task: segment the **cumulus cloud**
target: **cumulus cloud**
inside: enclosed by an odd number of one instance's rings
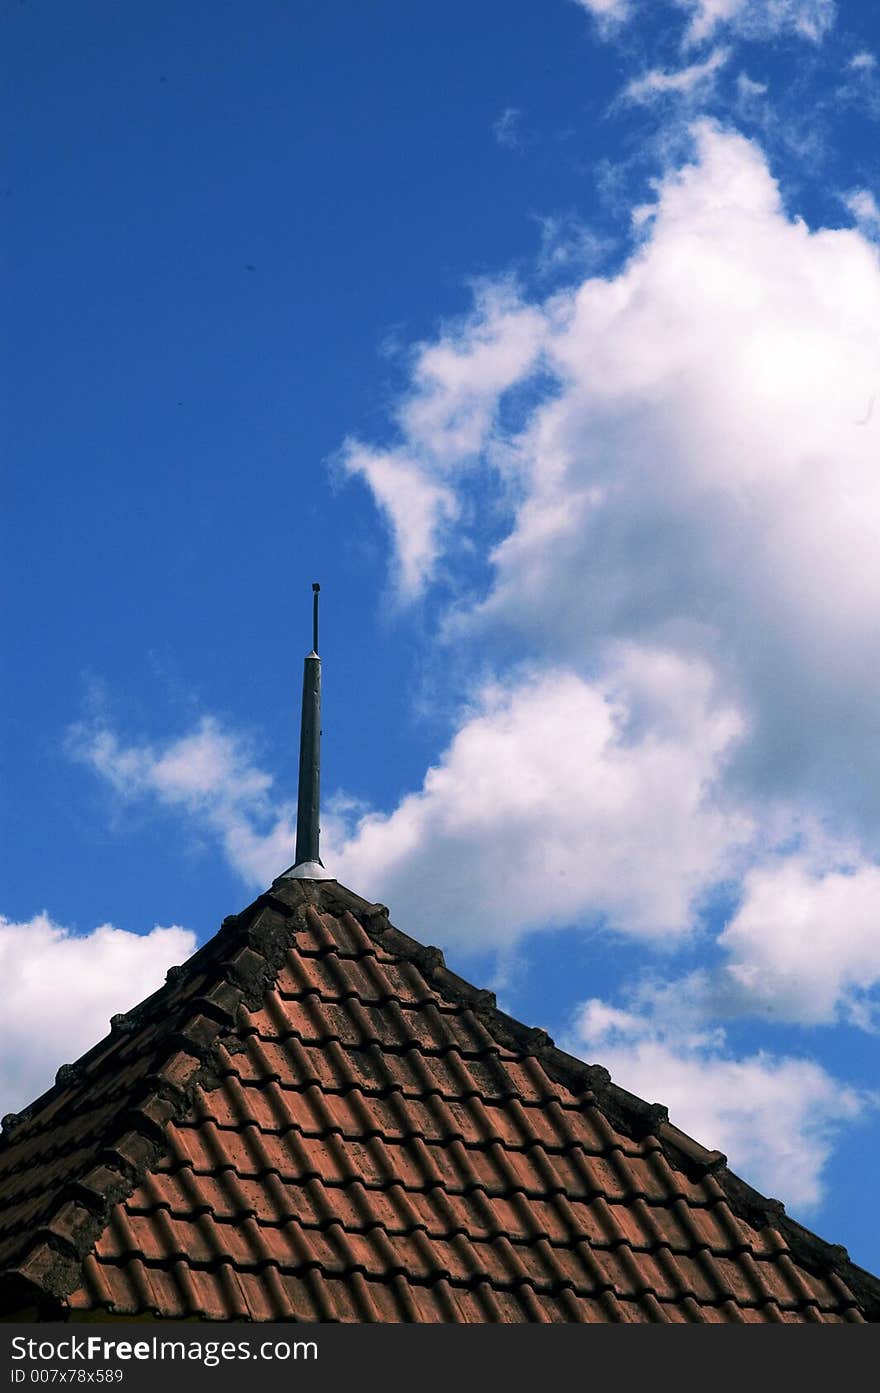
[[[390,815],[369,814],[361,818],[346,841],[332,849],[331,862],[339,878],[387,900],[417,934],[427,932],[449,944],[507,946],[527,930],[603,917],[621,932],[654,939],[684,935],[691,925],[694,903],[715,879],[725,874],[752,830],[748,819],[713,797],[725,759],[743,729],[737,712],[715,701],[710,674],[702,666],[633,647],[599,680],[588,682],[568,671],[536,673],[484,690],[418,793],[407,796]]]
[[[739,905],[714,942],[712,957],[702,966],[679,976],[660,977],[649,971],[628,986],[627,1005],[661,1032],[704,1031],[709,1023],[743,1018],[804,1027],[845,1025],[876,1034],[880,1025],[880,914],[877,907],[880,867],[839,849],[836,859],[817,861],[814,850],[766,856],[748,869],[739,885]]]
[[[833,865],[818,864],[808,852],[771,858],[749,870],[744,878],[740,906],[717,940],[727,957],[722,987],[741,1007],[757,1014],[764,1009],[776,1019],[808,1024],[829,1024],[840,1018],[873,1030],[877,1021],[877,987],[880,982],[880,867],[842,850]]]
[[[847,66],[852,70],[857,71],[872,71],[876,66],[877,61],[874,54],[867,50],[859,50],[850,60]]]
[[[737,1059],[727,1047],[722,1031],[701,1034],[659,1024],[647,1017],[593,998],[578,1009],[567,1047],[608,1067],[615,1081],[637,1095],[666,1104],[672,1122],[707,1146],[724,1151],[731,1167],[757,1188],[804,1212],[815,1208],[823,1199],[823,1171],[841,1127],[854,1122],[877,1104],[878,1099],[843,1084],[812,1060],[775,1056],[763,1051]]]
[[[491,684],[478,693],[447,750],[427,773],[421,791],[407,796],[391,814],[377,813],[340,796],[330,801],[322,823],[322,859],[337,878],[366,894],[385,899],[414,931],[464,946],[507,947],[528,930],[601,917],[622,932],[651,939],[682,937],[691,927],[694,904],[716,879],[725,875],[752,832],[749,818],[717,798],[717,783],[731,748],[743,733],[740,715],[718,699],[706,667],[633,646],[623,646],[602,678],[589,682],[566,670],[520,673],[513,682]],[[92,767],[130,797],[149,796],[185,812],[218,837],[231,864],[250,882],[268,883],[289,864],[292,841],[287,816],[264,826],[263,775],[242,765],[235,741],[211,722],[207,739],[227,750],[247,793],[239,797],[222,779],[182,776],[186,797],[170,796],[156,770],[186,767],[181,751],[201,747],[205,733],[179,740],[162,752],[123,744],[105,729],[85,749]]]
[[[625,1009],[594,1000],[580,1009],[569,1048],[601,1060],[625,1088],[665,1103],[678,1126],[723,1151],[750,1182],[805,1211],[822,1201],[824,1169],[840,1128],[860,1120],[876,1102],[810,1060],[760,1051],[738,1058],[714,1021],[751,1015],[802,1025],[877,1027],[880,878],[880,721],[876,704],[876,617],[880,609],[878,426],[870,409],[880,381],[880,260],[859,229],[813,230],[787,210],[759,148],[740,136],[700,122],[692,161],[660,178],[634,252],[614,275],[588,277],[532,304],[510,284],[480,287],[473,313],[413,352],[411,385],[398,404],[390,446],[347,445],[343,461],[370,485],[396,536],[400,594],[415,599],[445,565],[454,571],[473,511],[472,484],[494,478],[506,518],[485,595],[447,615],[446,635],[481,641],[485,653],[505,637],[537,659],[476,692],[423,785],[388,813],[340,804],[324,819],[324,860],[341,881],[388,904],[406,928],[449,947],[509,947],[539,927],[601,924],[657,948],[686,941],[711,888],[730,879],[738,902],[698,971],[635,985]],[[240,741],[209,720],[191,735],[162,746],[124,743],[105,728],[80,733],[79,751],[122,797],[150,797],[211,829],[247,882],[265,886],[290,860],[292,808],[272,809],[270,782]],[[785,845],[805,810],[840,827],[841,843]]]
[[[419,352],[414,380],[397,419],[422,475],[467,498],[469,480],[493,470],[513,521],[491,555],[493,581],[481,603],[457,612],[455,633],[482,636],[505,633],[574,667],[592,663],[607,642],[645,642],[710,663],[750,722],[750,738],[741,744],[734,772],[746,797],[809,798],[875,834],[880,821],[880,715],[875,700],[875,618],[880,606],[878,419],[862,420],[880,379],[880,265],[875,247],[855,229],[812,230],[787,212],[761,152],[752,142],[704,122],[696,126],[697,158],[663,177],[636,251],[616,276],[592,277],[536,306],[508,297]],[[446,533],[444,558],[452,567],[466,530]],[[502,405],[519,402],[516,431],[502,432]]]
[[[128,796],[150,790],[165,801],[190,807],[210,806],[220,795],[231,802],[244,801],[253,804],[267,793],[272,779],[249,763],[241,738],[223,730],[215,719],[208,717],[202,720],[195,731],[161,747],[146,745],[123,746],[110,728],[77,726],[70,732],[70,747],[73,753],[92,764],[121,795]]]
[[[653,69],[627,84],[620,95],[623,101],[633,104],[648,104],[666,96],[704,97],[717,74],[729,59],[729,49],[716,48],[705,60],[678,70],[670,71]]]
[[[715,946],[717,962],[656,990],[651,1008],[659,1020],[663,992],[702,1028],[707,1019],[748,1015],[806,1024],[845,1022],[873,1029],[877,968],[873,911],[880,857],[880,716],[876,702],[876,616],[880,609],[880,414],[871,410],[880,385],[880,260],[858,229],[811,229],[788,209],[757,145],[703,121],[694,127],[695,158],[661,177],[631,257],[611,276],[590,276],[538,303],[485,290],[472,316],[417,352],[413,382],[396,416],[402,442],[428,481],[453,489],[465,517],[470,480],[493,472],[510,512],[484,595],[446,615],[446,636],[546,655],[555,675],[536,704],[520,674],[477,700],[423,787],[390,813],[363,816],[338,846],[340,872],[442,938],[477,922],[479,942],[503,944],[537,924],[604,921],[660,942],[685,935],[706,892],[733,867],[739,905]],[[826,852],[794,834],[807,818],[836,827],[840,844]],[[574,755],[561,775],[545,733],[556,723]],[[463,534],[459,525],[431,561],[455,569]],[[669,725],[675,709],[689,713],[686,728]]]
[[[272,777],[257,767],[242,736],[224,729],[216,719],[206,716],[193,732],[162,744],[124,742],[108,725],[76,725],[69,734],[68,747],[71,754],[103,778],[123,802],[150,798],[188,818],[190,823],[217,835],[231,865],[249,885],[264,886],[290,864],[294,839],[293,804],[271,799]]]
[[[532,304],[509,283],[480,287],[473,313],[412,353],[412,380],[395,413],[396,440],[390,446],[347,446],[348,467],[371,481],[362,452],[384,469],[404,459],[422,523],[399,527],[401,585],[413,597],[443,564],[452,576],[465,548],[486,537],[487,479],[505,503],[487,591],[446,615],[445,636],[479,641],[485,655],[507,642],[548,666],[510,670],[473,696],[450,743],[418,789],[394,808],[328,822],[323,843],[340,878],[389,903],[421,933],[501,945],[540,925],[602,920],[658,942],[687,934],[703,897],[722,876],[754,869],[710,989],[731,1001],[757,962],[760,881],[802,810],[835,822],[861,870],[844,885],[832,880],[840,867],[811,861],[800,878],[816,943],[837,902],[855,917],[833,993],[837,1016],[857,1013],[859,975],[871,971],[853,895],[869,893],[880,851],[880,720],[876,700],[876,616],[880,609],[878,420],[864,415],[880,379],[880,265],[876,250],[856,229],[812,230],[788,211],[756,145],[704,121],[695,128],[695,157],[661,178],[637,248],[614,275],[590,277]],[[91,765],[114,784],[199,813],[250,883],[265,883],[290,861],[292,809],[272,810],[267,781],[240,746],[207,722],[192,740],[164,748],[127,747],[95,731],[83,745]],[[799,1019],[827,1019],[831,1005],[809,1005],[809,972],[794,995],[786,986],[803,934],[777,928],[787,957],[765,973],[770,997],[751,1006]],[[435,523],[435,489],[455,527]]]
[[[156,927],[141,935],[104,924],[82,935],[52,921],[45,912],[26,922],[14,922],[0,915],[0,970],[4,983],[4,1007],[0,1020],[0,1112],[19,1110],[51,1086],[59,1065],[73,1061],[108,1033],[110,1016],[128,1009],[162,985],[169,966],[183,962],[197,947],[194,933],[178,926]]]

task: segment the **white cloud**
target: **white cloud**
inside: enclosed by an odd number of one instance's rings
[[[492,129],[493,134],[498,144],[507,149],[518,150],[522,148],[522,141],[519,128],[522,115],[521,109],[514,107],[506,107],[493,124]]]
[[[684,37],[684,45],[691,46],[711,40],[719,31],[749,39],[771,39],[788,33],[815,43],[821,42],[835,23],[837,9],[836,0],[667,0],[677,9],[685,12],[689,20]],[[600,23],[600,31],[612,33],[623,23],[655,9],[657,0],[574,0]]]
[[[400,440],[388,449],[348,446],[348,467],[358,470],[360,449],[386,469],[402,459],[424,508],[398,514],[401,585],[415,595],[441,564],[454,577],[478,479],[477,537],[486,533],[485,484],[494,474],[507,511],[486,597],[447,616],[446,635],[479,640],[488,661],[501,638],[547,662],[476,694],[424,785],[391,811],[325,819],[325,859],[342,880],[386,902],[420,936],[504,947],[535,927],[605,918],[618,929],[661,943],[687,934],[702,896],[725,874],[741,880],[742,904],[719,944],[722,965],[675,986],[696,1020],[713,1009],[808,1022],[871,1022],[869,994],[877,980],[870,906],[880,859],[880,717],[876,701],[876,617],[880,609],[880,414],[864,413],[880,382],[880,265],[875,248],[855,229],[813,231],[788,213],[758,147],[740,137],[701,122],[693,161],[661,179],[639,247],[614,276],[592,277],[532,305],[509,284],[481,288],[473,314],[414,352],[411,384],[395,415]],[[208,722],[194,736],[164,748],[124,745],[103,730],[82,743],[89,762],[116,787],[199,816],[249,882],[267,884],[290,860],[292,808],[271,809],[267,779],[239,743]],[[806,808],[853,847],[848,867],[805,846],[774,856]],[[444,498],[436,523],[432,489]]]
[[[390,813],[366,815],[324,837],[340,876],[446,939],[469,924],[484,942],[504,943],[535,925],[606,915],[624,931],[659,936],[685,933],[697,902],[753,832],[752,862],[776,845],[800,804],[851,825],[866,867],[880,858],[880,720],[876,700],[876,616],[880,609],[878,420],[862,418],[880,379],[880,265],[875,249],[854,229],[812,231],[787,211],[757,146],[705,122],[696,127],[697,158],[663,177],[640,246],[615,276],[590,278],[537,304],[525,303],[510,284],[480,288],[474,313],[414,352],[411,385],[395,413],[400,441],[388,449],[348,446],[348,466],[372,479],[380,505],[398,510],[400,585],[414,596],[441,564],[453,578],[472,514],[476,541],[486,535],[486,480],[496,477],[506,533],[491,555],[492,579],[484,599],[447,617],[447,634],[480,640],[488,657],[502,637],[553,665],[553,679],[515,674],[476,698],[425,784]],[[208,722],[195,740],[165,749],[126,748],[92,732],[87,757],[110,781],[199,813],[250,883],[270,880],[289,860],[291,809],[272,810],[266,780],[239,746]],[[387,478],[405,460],[410,507],[388,501]],[[512,399],[514,428],[500,424]]]
[[[28,922],[13,922],[0,915],[0,971],[4,984],[4,1006],[0,1021],[0,1112],[18,1111],[50,1087],[60,1064],[72,1062],[108,1033],[110,1017],[131,1007],[162,985],[169,966],[183,962],[197,947],[194,933],[178,926],[157,927],[147,934],[136,934],[104,924],[86,934],[76,934],[41,913]]]
[[[875,237],[880,233],[880,208],[873,193],[865,188],[851,191],[844,196],[844,203],[854,218],[859,229],[864,235]]]
[[[752,79],[743,71],[737,75],[737,92],[740,99],[743,103],[749,103],[766,94],[768,90],[768,85]]]
[[[500,397],[511,384],[533,371],[544,333],[544,320],[539,308],[522,304],[513,286],[503,284],[482,286],[478,289],[474,314],[460,324],[450,325],[436,342],[420,345],[414,362],[412,388],[398,410],[399,428],[420,462],[448,475],[470,464],[484,446],[494,424]]]
[[[502,945],[535,924],[571,922],[602,913],[623,930],[663,938],[684,933],[703,894],[734,860],[737,878],[751,864],[740,911],[720,945],[722,965],[680,987],[691,1011],[772,1014],[782,1020],[871,1022],[867,993],[876,980],[868,905],[880,859],[880,713],[876,700],[876,617],[880,610],[880,414],[865,409],[880,389],[880,264],[875,248],[856,229],[813,230],[788,213],[757,145],[704,121],[695,127],[696,157],[662,177],[637,250],[615,275],[589,277],[537,304],[486,294],[471,318],[418,352],[413,386],[397,415],[403,443],[428,481],[454,489],[465,516],[471,479],[495,473],[511,519],[491,556],[492,577],[482,600],[448,615],[445,636],[546,655],[560,676],[533,705],[528,682],[511,678],[496,703],[480,697],[424,786],[389,815],[365,817],[339,849],[340,873],[446,941],[459,932]],[[762,944],[763,884],[782,886],[784,860],[773,854],[808,812],[854,847],[850,872],[812,857],[801,866],[799,911],[789,924],[780,903],[771,943]],[[561,773],[548,740],[555,721],[574,755]],[[434,561],[455,574],[462,529],[455,529]],[[667,726],[681,689],[693,721],[688,734]],[[477,389],[467,387],[470,364],[483,361]],[[619,722],[639,736],[618,744]],[[671,677],[661,700],[660,662]]]
[[[857,854],[839,853],[837,865],[817,864],[809,853],[775,857],[749,870],[744,879],[740,907],[717,941],[728,958],[723,971],[728,980],[720,984],[756,1013],[766,1010],[777,1019],[809,1024],[828,1024],[840,1018],[870,1028],[876,1028],[878,1001],[870,994],[880,983],[880,866],[859,860]]]
[[[434,568],[441,547],[440,534],[443,525],[453,521],[458,511],[457,501],[449,488],[428,479],[418,464],[397,453],[372,451],[352,440],[344,446],[344,463],[349,473],[362,475],[390,524],[398,566],[397,587],[400,594],[408,599],[417,597]]]
[[[835,109],[839,112],[848,110],[859,111],[870,119],[877,120],[880,115],[880,72],[875,54],[866,49],[854,54],[845,65],[843,80],[832,94]]]
[[[202,720],[195,731],[161,748],[148,745],[124,747],[109,728],[77,726],[70,732],[70,748],[77,757],[84,758],[102,774],[119,794],[128,796],[150,791],[169,803],[194,807],[200,804],[209,805],[217,798],[252,803],[266,795],[272,779],[250,765],[241,738],[224,731],[215,719],[208,717]]]
[[[460,505],[451,487],[454,477],[474,464],[494,430],[500,400],[508,386],[533,371],[543,336],[543,316],[537,307],[523,306],[511,285],[501,284],[478,288],[474,313],[462,323],[450,325],[435,342],[420,345],[414,353],[411,386],[395,413],[403,445],[375,451],[356,441],[347,441],[340,455],[344,469],[365,479],[391,525],[396,551],[398,595],[407,601],[416,598],[433,575],[445,541],[452,534],[464,536]]]
[[[673,0],[678,7],[689,13],[690,21],[685,37],[686,44],[697,44],[707,40],[724,28],[748,38],[770,38],[789,32],[814,42],[821,41],[835,22],[836,0]]]
[[[217,834],[231,865],[248,884],[263,887],[291,863],[294,838],[292,801],[275,802],[269,797],[273,779],[255,765],[243,737],[223,729],[217,719],[204,718],[194,732],[160,746],[149,744],[125,744],[105,725],[74,727],[69,736],[69,752],[99,774],[123,801],[152,798],[186,816],[196,825]]]
[[[697,94],[702,97],[728,59],[729,50],[716,47],[706,60],[675,71],[653,69],[628,83],[621,95],[622,100],[634,104],[647,104],[665,96],[672,95],[689,97]]]
[[[879,418],[859,425],[880,380],[880,268],[876,251],[859,233],[848,229],[814,232],[787,214],[761,154],[752,143],[704,123],[697,128],[699,159],[663,179],[643,244],[617,276],[589,280],[544,304],[541,362],[558,383],[528,415],[505,456],[518,462],[520,499],[511,528],[493,552],[494,582],[480,607],[457,618],[458,630],[485,635],[504,630],[575,664],[590,663],[608,640],[644,641],[709,661],[751,720],[736,769],[742,787],[765,798],[809,796],[868,825],[880,825],[880,726],[873,655],[880,598],[880,472],[877,467]]]
[[[537,219],[540,227],[540,248],[537,258],[537,270],[541,276],[550,277],[559,275],[572,276],[594,266],[609,249],[610,243],[582,221],[575,213],[568,213],[542,216]]]
[[[362,893],[386,900],[413,931],[465,946],[509,946],[529,930],[601,915],[622,932],[649,938],[679,937],[689,932],[694,904],[713,881],[726,874],[753,830],[748,817],[719,803],[715,788],[731,748],[743,733],[739,714],[717,699],[705,666],[625,645],[602,678],[588,682],[566,670],[522,674],[511,685],[490,685],[478,694],[449,747],[427,774],[421,791],[408,795],[389,816],[370,811],[342,797],[330,800],[322,820],[322,859],[336,877]],[[291,863],[290,811],[267,823],[261,774],[238,763],[247,794],[239,798],[212,779],[198,780],[198,795],[170,796],[155,771],[178,766],[181,751],[199,744],[200,736],[181,739],[162,752],[121,743],[105,729],[82,750],[94,770],[130,797],[152,797],[217,836],[231,865],[251,883],[266,885]],[[211,739],[237,753],[236,742],[210,723]]]
[[[742,732],[738,713],[715,701],[709,674],[702,666],[632,647],[619,654],[617,665],[592,683],[564,671],[528,674],[510,686],[485,689],[418,793],[407,796],[392,814],[362,816],[346,843],[333,846],[329,860],[340,879],[388,902],[415,933],[466,946],[508,945],[527,930],[602,916],[623,932],[655,939],[687,933],[695,901],[712,881],[725,874],[751,831],[749,820],[712,800],[729,749]]]
[[[688,1029],[699,1035],[710,1022],[746,1018],[811,1027],[844,1024],[877,1034],[880,1027],[880,865],[865,858],[859,847],[843,845],[807,819],[802,821],[788,844],[770,853],[753,844],[751,863],[736,876],[735,906],[702,965],[681,976],[659,977],[648,968],[628,985],[626,998],[637,1019],[649,1019],[655,1030],[680,1036]],[[789,830],[798,821],[788,818]]]
[[[615,25],[621,23],[630,18],[632,11],[630,0],[574,0],[578,5],[590,14],[603,25]]]
[[[617,1083],[641,1097],[667,1105],[671,1122],[706,1146],[724,1151],[733,1170],[762,1192],[776,1196],[801,1211],[814,1209],[823,1200],[823,1171],[840,1127],[856,1120],[879,1101],[841,1083],[814,1061],[759,1053],[737,1059],[727,1048],[722,1032],[700,1034],[659,1026],[649,1018],[591,999],[579,1009],[568,1048],[602,1062]]]

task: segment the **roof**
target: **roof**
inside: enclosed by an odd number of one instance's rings
[[[6,1117],[0,1153],[0,1312],[49,1319],[146,1316],[235,1320],[479,1322],[859,1322],[880,1320],[880,1282],[732,1174],[720,1152],[707,1150],[669,1123],[665,1110],[616,1087],[605,1070],[565,1054],[542,1032],[499,1012],[493,998],[447,969],[441,954],[390,925],[387,912],[334,882],[279,880],[133,1011],[113,1019],[111,1033],[73,1066],[61,1066],[54,1087],[18,1117]]]

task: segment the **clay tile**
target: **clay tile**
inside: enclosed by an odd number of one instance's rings
[[[556,1048],[548,1035],[498,1011],[493,997],[446,968],[442,955],[390,925],[385,908],[370,905],[334,881],[280,879],[269,894],[235,917],[147,1002],[115,1020],[112,1033],[30,1107],[26,1123],[7,1116],[0,1156],[0,1257],[79,1314],[108,1312],[235,1320],[692,1322],[858,1322],[880,1318],[880,1284],[727,1170],[725,1159],[670,1124],[665,1110],[615,1086],[601,1065],[587,1065]]]

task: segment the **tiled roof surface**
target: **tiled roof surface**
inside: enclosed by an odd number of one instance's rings
[[[607,1072],[559,1052],[543,1031],[529,1029],[495,1009],[494,1000],[447,970],[437,949],[425,948],[389,924],[386,913],[336,884],[281,881],[220,933],[92,1050],[23,1115],[5,1120],[0,1172],[0,1311],[34,1307],[53,1317],[96,1312],[218,1319],[461,1322],[858,1322],[880,1320],[880,1283],[729,1172],[723,1155],[706,1150],[667,1122],[663,1108],[645,1103],[610,1082]]]

